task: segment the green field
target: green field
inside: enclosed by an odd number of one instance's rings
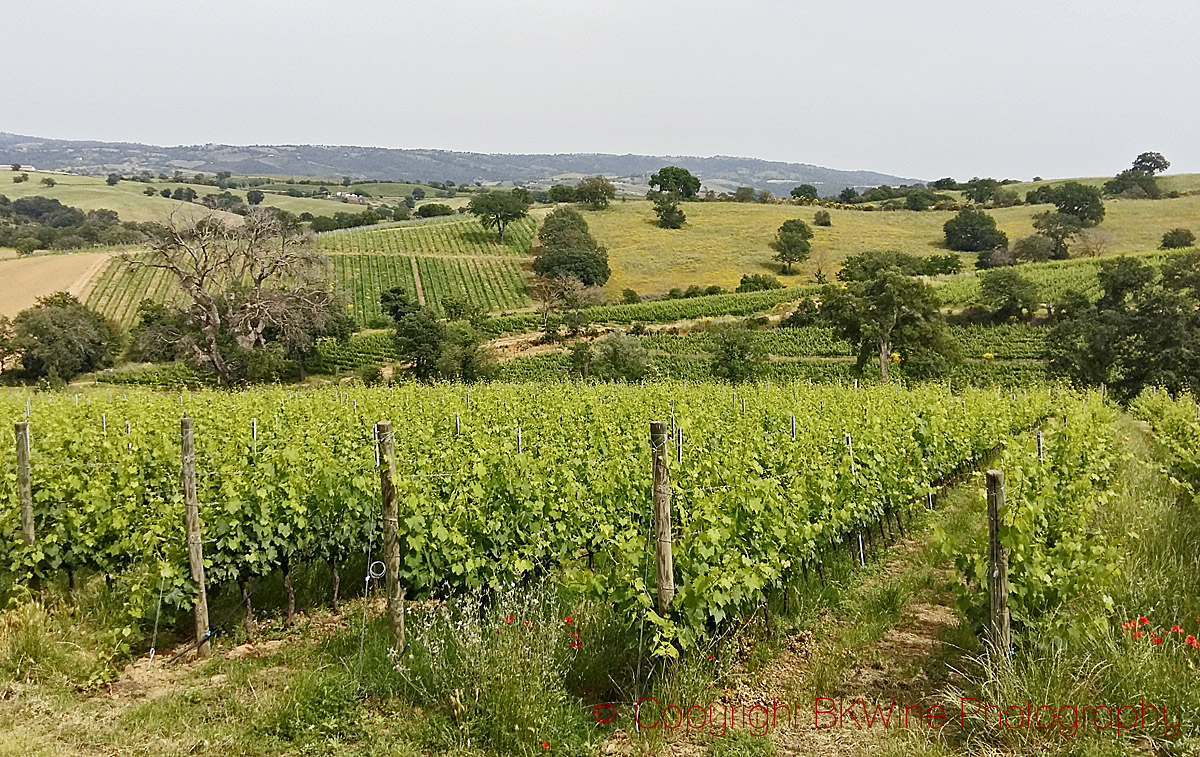
[[[330,253],[444,255],[467,256],[529,255],[535,228],[535,219],[528,218],[512,223],[506,231],[505,243],[501,245],[495,232],[484,229],[476,218],[469,216],[451,216],[424,220],[403,222],[384,226],[361,227],[322,234],[318,237],[318,246]]]
[[[627,287],[644,294],[663,293],[673,287],[719,285],[733,288],[745,273],[768,273],[791,285],[812,281],[819,264],[830,275],[845,257],[868,250],[892,249],[920,255],[943,254],[943,224],[954,215],[949,212],[830,210],[832,227],[814,227],[812,259],[794,267],[795,274],[784,277],[769,245],[781,223],[796,217],[811,223],[815,208],[784,204],[688,203],[683,206],[689,220],[682,230],[665,230],[656,226],[649,201],[616,202],[609,210],[585,214],[592,232],[608,250],[613,274],[604,291],[614,299]],[[1107,216],[1099,228],[1113,236],[1108,255],[1157,249],[1164,231],[1181,226],[1200,231],[1200,195],[1160,200],[1106,200]],[[1033,233],[1032,215],[1050,209],[1050,205],[1013,207],[989,211],[1012,241]],[[973,267],[974,254],[963,253],[965,267]]]

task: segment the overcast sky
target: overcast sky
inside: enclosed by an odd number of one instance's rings
[[[9,0],[0,10],[5,50],[0,131],[60,138],[175,144],[317,143],[495,152],[583,152],[748,156],[924,178],[986,176],[1025,178],[1114,174],[1145,149],[1165,153],[1176,171],[1200,172],[1200,2],[1137,0],[792,1],[472,0],[405,2],[398,0],[89,1]]]

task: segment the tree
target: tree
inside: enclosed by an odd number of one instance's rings
[[[1200,274],[1200,254],[1184,253],[1169,256],[1163,265],[1164,276],[1157,283],[1154,268],[1136,259],[1123,257],[1102,260],[1098,274],[1102,295],[1095,303],[1079,292],[1069,292],[1054,308],[1055,320],[1046,337],[1051,371],[1081,385],[1106,384],[1114,398],[1127,401],[1149,386],[1160,386],[1172,392],[1200,391],[1200,307],[1194,283],[1200,279],[1189,274],[1175,275],[1182,270]]]
[[[19,254],[30,254],[41,248],[42,244],[40,240],[34,237],[23,237],[16,240],[14,247]]]
[[[577,201],[590,207],[595,210],[607,208],[611,200],[616,197],[616,189],[612,182],[603,176],[597,175],[582,179],[575,188],[574,193]]]
[[[1023,320],[1032,314],[1037,305],[1038,289],[1036,284],[1023,276],[1015,268],[1003,268],[980,273],[980,302],[991,311],[997,322],[1003,323],[1012,320]]]
[[[410,195],[414,200],[418,201],[423,199],[426,197],[426,193],[424,189],[420,187],[416,187],[411,191]]]
[[[859,194],[856,188],[852,187],[846,187],[839,193],[838,197],[840,201],[847,204],[851,204],[857,202],[859,198]]]
[[[246,202],[252,206],[256,206],[262,203],[265,198],[265,193],[257,189],[252,189],[246,192]]]
[[[895,253],[866,252],[849,258],[838,277],[844,280],[843,286],[827,286],[824,291],[823,317],[848,341],[858,346],[857,370],[861,373],[874,356],[878,357],[882,382],[889,381],[889,363],[898,357],[907,363],[907,370],[916,376],[941,374],[956,356],[956,349],[939,310],[936,292],[930,285],[905,274],[896,263],[900,257]]]
[[[550,202],[557,203],[566,203],[575,202],[576,198],[576,191],[574,187],[562,184],[554,184],[548,192],[547,198]]]
[[[781,289],[785,286],[774,277],[763,274],[746,274],[742,276],[738,287],[734,290],[738,293]]]
[[[26,173],[22,173],[12,178],[13,183],[23,183],[29,181],[29,175]]]
[[[110,363],[118,345],[115,331],[101,316],[83,304],[72,295],[61,292],[38,300],[36,305],[19,313],[13,324],[14,336],[12,346],[21,355],[22,375],[28,379],[44,379],[69,381],[79,374],[98,369]]]
[[[1068,241],[1082,229],[1082,224],[1076,216],[1059,212],[1047,211],[1034,216],[1033,227],[1053,243],[1052,259],[1067,259],[1069,255]]]
[[[982,178],[974,177],[962,187],[965,197],[969,200],[976,203],[985,203],[991,201],[1000,185],[997,180],[990,178]]]
[[[52,187],[56,185],[56,180],[51,177],[43,177],[40,183],[44,186],[48,187]]]
[[[930,191],[923,189],[917,189],[910,192],[905,199],[905,208],[912,211],[923,211],[927,210],[937,202],[936,196]]]
[[[622,291],[622,296],[621,300],[622,304],[637,304],[641,302],[641,297],[636,291],[630,288],[627,288]]]
[[[666,194],[674,195],[678,198],[686,200],[695,197],[700,190],[701,182],[686,169],[673,166],[667,166],[652,174],[648,182],[650,187]]]
[[[301,359],[311,348],[316,338],[345,328],[346,318],[343,307],[325,277],[327,260],[313,248],[310,238],[300,232],[297,222],[270,209],[257,208],[250,210],[241,224],[231,225],[211,216],[150,226],[149,252],[138,256],[127,253],[121,257],[126,266],[156,268],[172,275],[191,304],[187,310],[194,335],[181,345],[193,363],[212,367],[226,386],[247,375],[242,369],[256,360],[253,353],[274,347]]]
[[[1170,249],[1185,248],[1195,246],[1196,242],[1195,234],[1190,230],[1182,228],[1178,228],[1168,231],[1163,235],[1160,249]]]
[[[22,163],[13,163],[9,165],[12,172],[19,172],[22,167]]]
[[[711,372],[715,378],[733,383],[740,383],[753,380],[762,374],[767,362],[767,356],[765,350],[753,331],[743,327],[722,329],[716,334],[710,366]]]
[[[504,231],[511,222],[525,217],[528,213],[529,202],[521,195],[515,192],[507,192],[495,190],[476,194],[467,205],[468,211],[479,218],[485,229],[497,229],[499,243],[504,244]]]
[[[412,372],[416,378],[422,381],[429,381],[437,375],[438,362],[442,355],[444,339],[443,327],[424,308],[404,315],[398,320],[393,333],[394,341],[398,353],[403,360],[410,363]]]
[[[1112,196],[1120,196],[1129,199],[1157,199],[1161,196],[1161,192],[1153,175],[1143,170],[1135,169],[1129,169],[1121,172],[1104,184],[1103,190],[1105,194]]]
[[[1013,244],[1012,251],[1016,260],[1023,262],[1044,262],[1053,258],[1056,247],[1054,240],[1042,234],[1033,234],[1019,239]]]
[[[395,322],[399,322],[403,317],[420,309],[420,305],[409,298],[407,291],[402,286],[396,286],[382,292],[380,296],[381,310]]]
[[[937,190],[954,190],[958,189],[958,184],[952,177],[947,177],[935,181],[930,184],[930,188]]]
[[[770,190],[764,189],[757,193],[756,197],[756,201],[763,204],[767,204],[773,202],[774,198],[773,194]]]
[[[812,230],[804,221],[796,219],[789,219],[784,222],[779,229],[772,246],[776,251],[775,259],[784,264],[784,273],[791,274],[791,264],[807,260],[811,251],[811,245],[809,241],[813,236]]]
[[[815,212],[814,217],[814,225],[822,227],[832,227],[832,222],[830,212],[823,209]]]
[[[1007,248],[1008,240],[1005,233],[997,229],[995,219],[982,210],[964,209],[943,225],[946,245],[950,250],[975,252]]]
[[[579,212],[570,207],[561,207],[548,214],[537,234],[542,248],[533,263],[534,271],[549,280],[564,274],[575,276],[587,286],[601,286],[606,283],[611,274],[606,250],[598,244],[589,232],[587,222]]]
[[[677,196],[672,193],[651,191],[648,196],[653,201],[654,211],[658,217],[658,224],[661,228],[670,229],[680,229],[686,221],[686,216],[680,206]]]
[[[422,205],[418,207],[415,214],[421,218],[448,216],[455,215],[454,209],[447,205],[440,203],[435,203],[431,202]]]
[[[596,341],[591,369],[595,376],[603,380],[633,382],[639,381],[645,377],[649,369],[649,357],[641,342],[635,337],[616,332]]]
[[[122,180],[122,175],[115,173],[110,173],[106,179],[106,183],[110,186],[114,186]]]
[[[1158,173],[1165,172],[1171,165],[1160,152],[1145,152],[1138,155],[1133,162],[1132,169],[1142,171],[1152,176]]]
[[[1095,226],[1103,220],[1105,212],[1100,189],[1077,182],[1066,182],[1055,190],[1052,201],[1060,213],[1073,216],[1079,220],[1081,228]]]
[[[572,373],[586,380],[590,376],[592,364],[595,356],[590,344],[585,341],[577,341],[571,347],[570,354]]]
[[[810,184],[802,184],[791,189],[790,196],[796,199],[814,201],[818,199],[818,191],[814,185]]]
[[[732,196],[733,201],[743,203],[747,203],[754,202],[756,195],[755,191],[752,187],[744,186],[736,189]]]

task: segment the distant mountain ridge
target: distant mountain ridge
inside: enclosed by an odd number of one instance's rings
[[[349,176],[355,179],[428,181],[547,183],[560,176],[603,174],[636,186],[644,183],[653,172],[666,165],[678,165],[695,173],[709,188],[726,192],[743,185],[770,190],[778,196],[786,196],[792,187],[802,183],[814,184],[822,194],[833,194],[848,186],[867,187],[915,183],[919,180],[870,171],[846,171],[813,165],[724,156],[702,157],[593,154],[492,154],[439,150],[317,145],[198,145],[165,147],[132,143],[49,139],[0,132],[0,165],[18,162],[47,170],[64,170],[92,174],[147,171],[172,173],[176,170],[325,177]]]

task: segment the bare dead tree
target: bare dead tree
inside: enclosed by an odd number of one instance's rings
[[[141,255],[126,253],[122,256],[127,265],[160,269],[172,274],[191,303],[189,314],[199,327],[200,337],[192,346],[196,361],[213,366],[224,384],[233,383],[233,369],[221,349],[222,333],[232,334],[237,344],[245,350],[265,345],[265,335],[271,328],[281,332],[285,345],[301,326],[330,316],[314,315],[314,310],[327,314],[333,312],[334,293],[324,283],[326,260],[313,246],[310,236],[291,226],[268,209],[252,209],[241,224],[231,224],[210,215],[197,218],[172,215],[168,222],[155,228],[148,253]]]

